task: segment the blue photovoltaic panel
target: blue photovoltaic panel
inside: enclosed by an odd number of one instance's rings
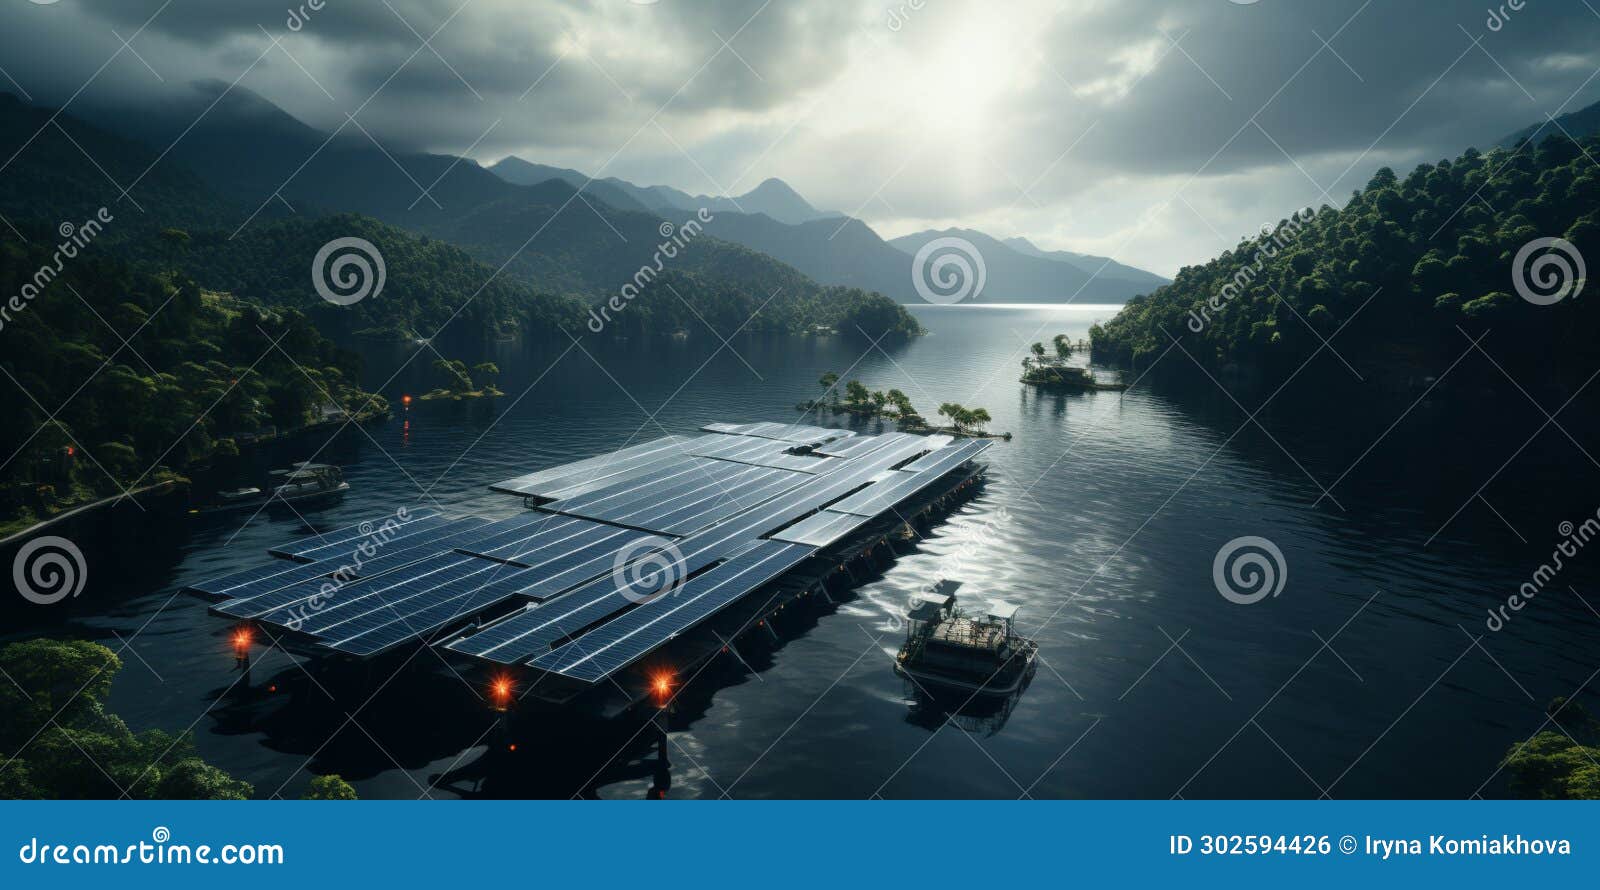
[[[669,498],[708,487],[714,488],[742,468],[737,465],[697,458],[685,458],[680,462],[657,470],[647,475],[621,482],[577,496],[543,505],[543,509],[575,515],[601,517],[613,513],[625,513],[631,505]]]
[[[369,541],[382,540],[384,524],[388,519],[374,523],[364,524],[367,532],[346,540],[327,544],[320,547],[306,549],[299,555],[303,558],[315,561],[345,559],[358,547]],[[455,521],[442,516],[409,523],[397,524],[391,528],[389,540],[383,546],[407,545],[418,540],[426,540],[417,536],[431,536]]]
[[[220,599],[241,600],[306,580],[330,575],[344,567],[342,560],[327,560],[319,563],[304,564],[281,561],[269,563],[190,585],[186,589],[192,592]],[[474,517],[463,517],[435,530],[439,533],[473,529],[485,524],[484,520]],[[408,547],[385,555],[411,552]],[[372,570],[369,563],[359,574]]]
[[[547,489],[558,488],[584,477],[601,478],[642,463],[658,459],[665,454],[676,453],[689,439],[679,436],[668,436],[652,441],[578,461],[563,464],[520,476],[492,485],[492,489],[514,494],[534,494]]]
[[[771,539],[821,548],[826,547],[847,536],[862,525],[870,521],[873,517],[837,512],[829,508],[771,535]]]
[[[798,446],[788,442],[745,437],[725,436],[723,442],[714,441],[693,451],[696,456],[726,461],[814,473],[826,472],[837,465],[831,458],[812,455],[794,455],[788,450]]]
[[[763,422],[746,424],[712,423],[701,428],[706,431],[738,436],[755,437],[778,440],[799,444],[817,444],[854,435],[851,431],[796,424]]]
[[[932,472],[940,475],[979,455],[991,446],[992,442],[988,440],[972,440],[955,446],[942,448],[930,452],[902,469],[908,472]]]
[[[846,462],[844,470],[809,479],[801,485],[763,504],[760,509],[747,511],[675,543],[683,558],[677,564],[676,577],[686,577],[740,549],[762,534],[782,526],[867,482],[871,477],[917,454],[922,446],[916,436],[892,442],[864,457]],[[620,590],[609,576],[575,590],[546,607],[522,613],[449,645],[451,650],[509,665],[543,653],[555,642],[628,607],[636,598]]]
[[[926,485],[931,479],[922,479],[916,474],[892,471],[888,477],[876,482],[859,492],[829,506],[830,510],[840,513],[848,513],[869,517],[885,512]]]
[[[862,436],[831,443],[816,448],[814,453],[836,457],[851,458],[862,456],[874,450],[900,441],[915,440],[920,444],[924,441],[921,437],[900,433],[888,433],[880,436]]]
[[[306,536],[268,550],[269,555],[290,559],[296,559],[305,555],[307,551],[315,550],[331,543],[356,541],[368,535],[361,530],[365,526],[377,527],[395,516],[393,512],[367,522],[340,528],[323,533]],[[426,521],[436,524],[443,519],[437,511],[430,509],[409,511],[408,518],[400,524],[410,527]]]
[[[532,666],[594,683],[635,661],[798,564],[816,551],[811,547],[760,540],[735,553],[727,561],[691,579],[667,595],[643,604],[575,641],[532,660]]]
[[[707,618],[869,521],[847,510],[881,509],[909,496],[982,451],[987,442],[948,447],[948,438],[891,434],[867,438],[819,427],[769,423],[709,426],[707,435],[663,439],[518,477],[500,487],[556,502],[496,523],[474,518],[450,520],[432,511],[418,511],[399,524],[389,539],[367,546],[391,517],[293,541],[273,552],[297,561],[264,565],[193,585],[192,590],[225,600],[212,611],[282,626],[335,651],[362,658],[452,631],[457,638],[448,648],[507,665],[536,659],[538,667],[595,683]],[[675,577],[690,579],[664,598],[648,599],[654,590],[621,588],[629,579],[616,566],[673,547]],[[541,603],[462,636],[456,628],[528,600]],[[808,444],[832,456],[789,454]]]
[[[648,527],[663,533],[677,535],[690,535],[751,509],[762,509],[764,502],[801,485],[810,477],[795,474],[765,480],[758,486],[743,490],[733,497],[720,497],[711,501],[704,501],[651,517]]]
[[[459,579],[473,573],[487,571],[491,565],[507,571],[515,571],[502,565],[490,563],[457,554],[449,553],[433,557],[379,577],[320,594],[314,585],[302,585],[308,597],[259,615],[262,621],[294,627],[303,632],[319,636],[332,627],[373,611],[398,606],[407,597],[431,589],[438,584]]]
[[[474,548],[456,547],[457,551],[492,560],[506,561],[522,567],[530,567],[529,559],[543,560],[542,553],[573,550],[617,533],[618,529],[599,523],[577,518],[548,514],[541,521],[523,529],[524,536],[510,542],[491,547],[478,547]]]
[[[214,611],[237,617],[256,617],[311,595],[292,585],[326,577],[345,567],[350,575],[362,579],[377,577],[386,572],[406,567],[456,546],[479,546],[508,542],[516,537],[516,532],[544,520],[543,515],[530,512],[494,522],[475,521],[464,528],[451,528],[449,533],[397,549],[379,549],[375,556],[357,563],[353,558],[347,566],[338,565],[335,561],[296,567],[309,571],[284,583],[282,578],[275,578],[239,590],[233,598],[214,607]],[[321,582],[310,586],[321,587]]]

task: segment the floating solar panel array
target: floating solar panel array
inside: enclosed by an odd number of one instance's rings
[[[302,538],[272,549],[275,562],[189,585],[189,591],[214,600],[213,614],[266,624],[293,641],[356,657],[370,657],[419,640],[486,663],[521,664],[586,683],[599,683],[908,500],[976,459],[991,443],[895,433],[869,437],[810,425],[709,424],[700,436],[669,436],[497,483],[493,490],[525,496],[534,508],[499,521],[415,511]],[[663,592],[657,582],[664,575],[675,583]]]

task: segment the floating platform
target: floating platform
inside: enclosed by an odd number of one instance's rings
[[[601,684],[616,687],[615,675],[723,613],[750,612],[751,594],[816,572],[875,528],[880,536],[937,500],[982,472],[977,460],[991,443],[895,433],[869,437],[811,425],[709,424],[699,436],[671,436],[496,483],[492,490],[521,496],[528,510],[500,521],[418,509],[272,547],[273,562],[191,585],[187,591],[215,602],[210,611],[219,618],[258,623],[290,650],[365,660],[417,645],[435,646],[447,659],[533,677],[543,697],[563,700]]]

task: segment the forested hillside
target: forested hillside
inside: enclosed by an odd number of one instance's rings
[[[1516,372],[1571,386],[1592,371],[1595,361],[1596,296],[1582,289],[1582,258],[1600,256],[1600,172],[1590,156],[1600,151],[1600,138],[1578,144],[1563,137],[1482,154],[1472,149],[1456,160],[1422,165],[1402,178],[1385,167],[1343,207],[1308,210],[1204,265],[1182,268],[1172,284],[1131,301],[1113,320],[1090,331],[1097,357],[1145,367],[1177,339],[1197,360],[1216,369],[1233,362],[1280,375],[1294,370],[1328,337],[1343,356],[1370,356],[1435,376],[1470,344],[1462,334],[1492,332],[1492,352]],[[1165,370],[1195,372],[1181,356]],[[1566,239],[1567,245],[1542,246],[1538,239]]]

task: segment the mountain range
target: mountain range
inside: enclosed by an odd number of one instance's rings
[[[1529,125],[1501,139],[1496,145],[1505,148],[1513,148],[1524,139],[1535,137],[1539,140],[1555,135],[1566,135],[1573,139],[1579,139],[1600,133],[1600,101],[1579,110],[1558,116],[1553,124],[1547,121]]]
[[[615,177],[593,179],[579,171],[507,157],[487,168],[459,156],[392,149],[379,144],[354,120],[331,134],[309,126],[257,94],[218,82],[173,89],[165,99],[146,108],[83,108],[76,112],[104,128],[149,145],[176,164],[193,171],[216,193],[246,208],[237,225],[299,213],[353,212],[460,245],[482,262],[519,274],[541,291],[590,294],[614,292],[655,254],[663,223],[681,224],[705,207],[711,217],[704,241],[673,262],[678,270],[762,290],[818,284],[876,291],[900,303],[920,303],[910,258],[930,232],[886,241],[861,220],[817,208],[780,179],[769,179],[733,198],[696,195],[664,185],[642,186]],[[959,231],[983,253],[989,276],[976,302],[1120,302],[1166,283],[1161,277],[1099,257],[1038,249],[1025,239],[1000,240],[968,229]]]
[[[1167,283],[1167,279],[1105,258],[1062,251],[1042,251],[1025,238],[1015,237],[1004,241],[971,229],[926,231],[886,241],[864,222],[835,212],[818,210],[786,183],[772,177],[736,199],[695,196],[665,186],[642,186],[617,178],[593,179],[576,170],[547,166],[510,156],[487,168],[511,183],[527,185],[556,181],[580,188],[615,207],[635,206],[668,216],[706,209],[714,216],[705,228],[716,237],[757,250],[792,266],[821,283],[877,291],[905,304],[925,302],[916,289],[912,259],[921,246],[934,238],[952,236],[971,242],[983,258],[987,274],[985,286],[970,302],[997,303],[1121,302]]]

